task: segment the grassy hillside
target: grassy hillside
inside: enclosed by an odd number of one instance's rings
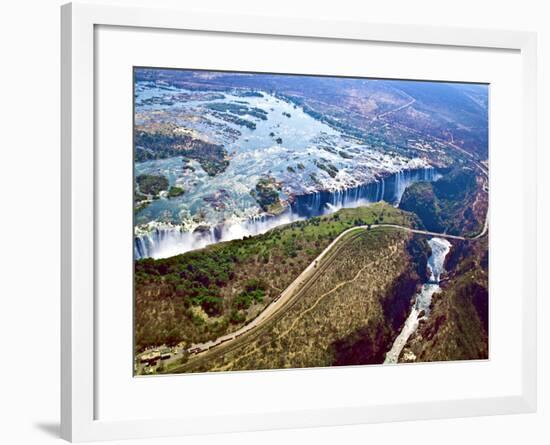
[[[334,256],[319,265],[317,276],[286,306],[273,317],[249,334],[242,337],[226,348],[220,347],[204,357],[198,356],[182,366],[166,370],[169,372],[188,372],[291,368],[355,364],[381,363],[387,350],[391,345],[409,311],[411,298],[421,280],[417,273],[417,266],[411,255],[411,244],[417,244],[415,249],[426,248],[424,241],[415,239],[411,234],[397,229],[381,228],[362,231],[343,241]]]
[[[160,260],[146,259],[135,262],[135,343],[137,352],[151,346],[183,344],[189,344],[215,338],[227,332],[233,331],[255,317],[298,276],[329,243],[339,234],[350,227],[377,222],[415,226],[419,224],[415,216],[383,203],[378,203],[367,207],[340,210],[334,214],[295,223],[277,228],[262,235],[213,245],[204,249]]]

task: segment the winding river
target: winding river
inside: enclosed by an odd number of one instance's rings
[[[451,248],[451,243],[445,239],[435,237],[427,241],[431,248],[432,252],[428,260],[428,266],[430,270],[430,277],[428,282],[424,283],[421,290],[416,295],[415,301],[408,317],[406,320],[402,329],[385,358],[384,364],[393,364],[397,363],[401,353],[411,335],[415,332],[419,325],[420,320],[428,317],[430,313],[430,307],[433,295],[440,290],[439,284],[441,275],[444,270],[444,261]]]

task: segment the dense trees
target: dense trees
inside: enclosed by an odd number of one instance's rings
[[[476,175],[473,170],[466,168],[454,170],[437,181],[432,183],[426,182],[419,182],[407,187],[402,197],[399,207],[404,210],[413,212],[419,216],[426,229],[436,232],[445,232],[456,235],[472,234],[479,231],[483,223],[483,215],[476,216],[472,209],[475,202],[477,190]]]
[[[244,290],[238,294],[233,303],[234,307],[237,309],[248,309],[254,302],[262,303],[264,298],[267,286],[264,282],[256,278],[252,278],[247,280],[244,284]]]
[[[222,145],[215,144],[191,137],[190,135],[182,133],[176,133],[174,129],[167,128],[162,131],[151,132],[138,129],[134,132],[135,154],[135,162],[141,162],[156,159],[161,159],[176,156],[183,155],[187,158],[196,160],[209,175],[213,176],[225,170],[229,164],[227,158],[227,152]]]
[[[435,232],[439,232],[443,230],[443,225],[441,211],[438,199],[434,192],[432,184],[428,182],[419,182],[408,187],[405,191],[399,205],[404,210],[413,212],[418,215],[427,229]]]
[[[315,165],[320,169],[323,170],[333,178],[337,175],[339,171],[337,167],[336,167],[332,164],[324,159],[322,159],[323,162],[319,161],[315,161]]]
[[[136,181],[139,187],[140,192],[143,194],[156,196],[159,192],[168,189],[168,179],[161,175],[153,175],[143,174],[136,177]]]
[[[219,315],[223,308],[223,301],[220,294],[220,288],[225,286],[233,276],[234,265],[239,260],[235,253],[230,250],[221,250],[223,251],[195,252],[160,260],[146,259],[136,262],[135,269],[135,278],[137,286],[155,283],[167,284],[175,295],[182,299],[186,305],[198,305],[209,315]]]
[[[176,186],[171,186],[168,192],[168,197],[173,198],[173,197],[177,197],[183,194],[184,194],[184,189],[180,187]]]
[[[382,222],[416,226],[415,217],[384,203],[377,203],[367,207],[341,210],[335,214],[298,221],[257,236],[215,244],[202,249],[164,259],[142,259],[135,262],[135,296],[136,350],[166,344],[202,342],[224,334],[256,315],[261,306],[268,304],[303,271],[336,236],[350,227],[372,223],[376,219]]]
[[[263,177],[258,180],[255,189],[250,192],[250,193],[256,200],[262,209],[267,212],[276,211],[280,205],[279,193],[281,186],[271,177]]]
[[[224,113],[228,113],[229,112],[241,116],[251,116],[263,120],[267,120],[267,112],[260,108],[254,107],[250,107],[244,104],[240,104],[227,102],[215,102],[207,105],[208,108],[212,110]]]

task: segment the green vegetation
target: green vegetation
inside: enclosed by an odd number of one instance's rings
[[[400,208],[417,214],[427,229],[435,232],[439,232],[443,230],[443,224],[439,200],[435,194],[434,189],[432,184],[428,182],[420,182],[411,185],[405,190],[400,203]]]
[[[237,309],[248,309],[251,305],[255,303],[259,303],[263,302],[265,296],[265,292],[267,288],[265,283],[255,278],[251,278],[246,281],[244,285],[244,290],[236,296],[233,302],[233,306]]]
[[[146,208],[150,203],[150,201],[141,201],[134,206],[134,210],[136,213]]]
[[[213,103],[210,103],[206,105],[209,109],[223,113],[231,113],[235,114],[239,116],[243,116],[247,115],[263,120],[267,120],[267,114],[268,114],[265,110],[255,107],[248,107],[247,105],[239,104],[228,102],[217,102]]]
[[[326,145],[320,145],[316,147],[320,150],[323,150],[328,152],[332,154],[336,154],[338,153],[336,149],[330,146]],[[327,162],[324,158],[323,161],[323,162]]]
[[[256,130],[256,123],[238,116],[232,114],[226,113],[216,112],[212,112],[213,115],[218,118],[227,122],[232,123],[239,126],[245,127],[251,130]]]
[[[250,192],[250,193],[256,200],[264,212],[278,213],[282,208],[279,197],[279,192],[281,188],[280,184],[277,183],[273,177],[263,177],[258,180],[255,189]]]
[[[222,335],[236,325],[240,325],[268,304],[301,273],[332,240],[346,229],[359,225],[372,224],[376,221],[415,227],[419,224],[414,215],[399,210],[385,203],[377,203],[367,207],[341,210],[331,215],[313,218],[279,227],[261,235],[212,245],[207,248],[164,259],[144,259],[135,262],[135,296],[136,347],[139,352],[147,347],[165,344],[190,343],[208,340]],[[262,281],[250,281],[259,277]]]
[[[161,175],[153,175],[143,174],[136,177],[136,181],[139,187],[139,191],[143,194],[149,195],[156,196],[162,191],[167,189],[169,184],[167,178]],[[138,193],[135,194],[138,195]]]
[[[255,329],[253,334],[241,337],[228,349],[221,348],[209,355],[191,361],[182,367],[178,367],[171,372],[189,372],[223,370],[267,369],[375,363],[380,363],[396,335],[410,308],[410,300],[419,282],[414,261],[408,254],[407,247],[414,239],[411,234],[395,229],[379,228],[372,231],[358,231],[351,234],[342,241],[329,257],[319,263],[316,274],[305,289],[275,316]]]
[[[231,324],[242,324],[246,319],[246,313],[243,311],[237,310],[233,310],[230,314],[229,318]]]
[[[427,281],[426,268],[430,248],[426,240],[422,237],[415,236],[409,238],[402,253],[404,268],[397,275],[394,271],[392,282],[387,286],[384,295],[379,299],[380,311],[377,318],[372,317],[363,325],[346,336],[338,339],[331,346],[334,358],[332,364],[337,366],[382,363],[388,350],[399,332],[410,310],[410,303],[412,296],[416,293],[419,283]]]
[[[168,130],[150,132],[136,129],[135,134],[135,162],[141,162],[154,159],[159,159],[183,155],[187,158],[197,160],[208,175],[213,176],[224,171],[229,164],[226,150],[220,145],[214,144],[198,139],[194,139],[189,135]]]
[[[147,200],[148,198],[147,196],[141,193],[136,190],[134,194],[134,202],[139,202]]]
[[[476,196],[480,193],[476,180],[476,175],[473,170],[466,168],[454,170],[434,183],[422,182],[413,184],[406,189],[402,197],[399,207],[404,210],[416,213],[428,230],[436,232],[444,232],[456,235],[472,235],[480,232],[485,216],[485,206],[476,205]]]
[[[339,170],[333,165],[324,159],[322,159],[323,162],[319,161],[315,161],[315,165],[320,169],[323,170],[333,178],[336,176]]]
[[[183,195],[185,192],[183,188],[176,186],[171,186],[168,192],[168,197],[171,198],[177,197]]]
[[[225,286],[232,277],[233,264],[238,260],[234,252],[229,250],[220,252],[210,251],[190,252],[189,254],[177,256],[159,260],[147,259],[136,262],[135,275],[136,285],[156,283],[171,286],[177,296],[181,297],[184,302],[189,305],[200,305],[208,315],[215,315],[221,312],[221,299],[219,288]]]

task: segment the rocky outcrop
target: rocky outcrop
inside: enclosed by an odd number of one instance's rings
[[[400,208],[417,214],[426,228],[434,232],[444,232],[455,235],[472,235],[478,233],[484,224],[487,202],[486,194],[477,183],[476,173],[467,167],[453,171],[434,182],[418,182],[411,185],[404,192],[399,205]]]
[[[414,361],[438,361],[484,359],[488,359],[489,307],[488,282],[488,261],[487,238],[476,241],[461,241],[455,243],[446,261],[448,277],[441,285],[442,290],[432,298],[431,314],[409,341],[402,355],[415,356]]]

